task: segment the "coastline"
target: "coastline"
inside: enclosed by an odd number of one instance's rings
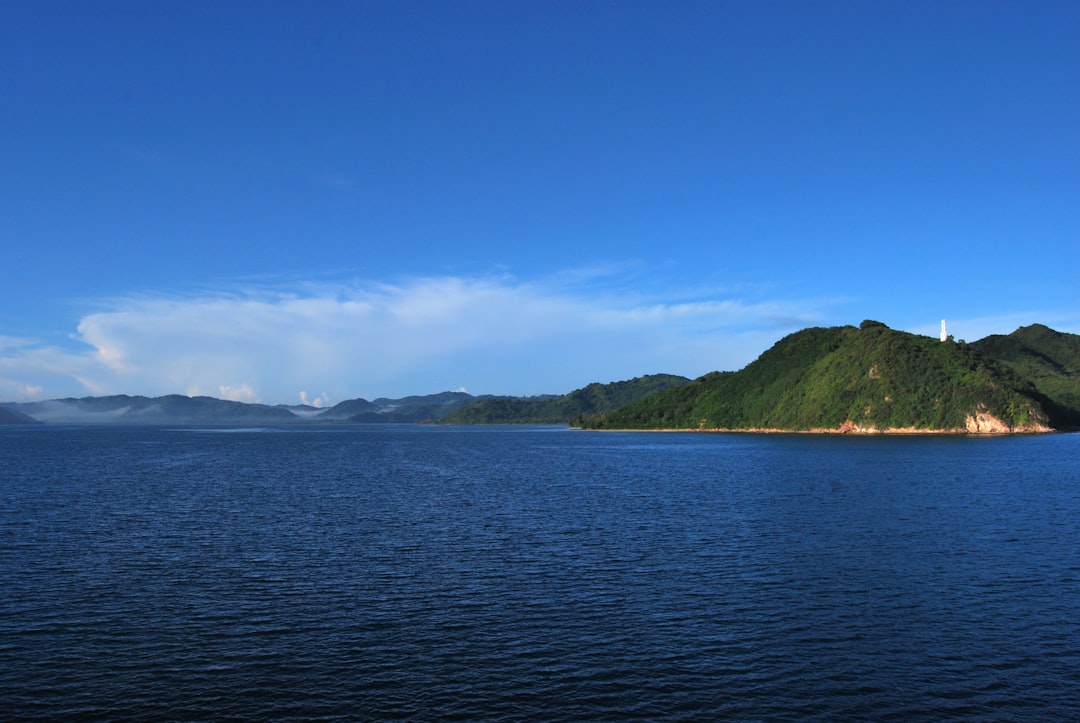
[[[1017,428],[1010,428],[1006,426],[979,427],[973,425],[963,428],[937,429],[908,427],[881,428],[857,426],[849,422],[835,428],[792,429],[761,427],[735,428],[708,427],[688,428],[635,428],[599,429],[577,428],[583,431],[608,432],[678,432],[732,434],[790,434],[813,435],[893,436],[1000,436],[1046,434],[1059,433],[1059,430],[1042,425],[1027,425]]]
[[[974,432],[963,429],[934,429],[894,428],[867,430],[813,429],[753,428],[628,428],[594,429],[577,427],[580,431],[591,432],[642,432],[675,433],[728,434],[771,434],[841,436],[964,436],[993,437],[1021,435],[1055,434],[1061,431],[1052,428],[983,432]]]

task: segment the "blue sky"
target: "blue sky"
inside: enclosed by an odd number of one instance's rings
[[[198,394],[269,403],[319,403],[464,389],[477,394],[563,393],[587,384],[667,371],[688,376],[741,367],[792,330],[876,319],[897,328],[936,336],[941,317],[957,337],[972,340],[1036,322],[1080,334],[1080,4],[1073,2],[294,2],[71,2],[3,0],[0,17],[0,401],[108,394]]]

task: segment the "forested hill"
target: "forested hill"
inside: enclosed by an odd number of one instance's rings
[[[1040,324],[1034,324],[1020,328],[1008,335],[992,335],[971,344],[987,356],[1001,361],[1025,378],[1030,380],[1038,390],[1057,406],[1056,415],[1060,417],[1062,426],[1080,427],[1080,336],[1059,332]]]
[[[657,374],[606,384],[594,383],[560,396],[524,397],[494,397],[483,399],[443,417],[439,422],[451,424],[564,424],[578,416],[610,411],[648,395],[689,383],[689,379],[677,375]]]
[[[810,328],[787,336],[739,372],[711,373],[690,383],[634,402],[609,413],[581,415],[574,424],[593,429],[683,429],[859,431],[957,431],[980,432],[1038,431],[1069,425],[1069,409],[1041,391],[1015,367],[982,352],[977,346],[891,330],[880,322],[866,321],[859,327]]]

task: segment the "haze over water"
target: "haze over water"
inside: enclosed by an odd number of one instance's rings
[[[928,437],[881,438],[580,432],[546,427],[484,428],[373,425],[282,429],[90,428],[0,430],[0,699],[12,718],[265,719],[526,719],[1045,720],[1080,717],[1080,476],[1076,434],[985,439]]]

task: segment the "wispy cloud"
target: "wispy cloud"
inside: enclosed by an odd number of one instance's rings
[[[694,376],[713,370],[740,368],[786,332],[826,320],[828,301],[787,301],[720,298],[668,301],[609,285],[598,295],[585,293],[584,285],[566,284],[566,278],[526,282],[505,276],[420,278],[394,283],[264,286],[176,296],[139,295],[110,300],[82,318],[73,336],[79,347],[70,349],[42,346],[25,339],[0,339],[0,398],[15,399],[86,394],[127,393],[155,395],[169,393],[204,394],[245,401],[331,403],[355,396],[393,396],[465,388],[484,393],[527,394],[568,391],[593,381],[609,381],[662,371]]]

